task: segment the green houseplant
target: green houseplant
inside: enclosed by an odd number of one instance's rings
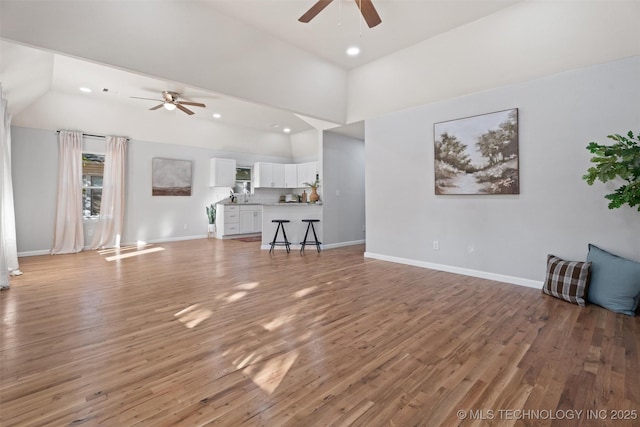
[[[215,224],[216,214],[216,208],[215,204],[211,204],[211,205],[206,207],[206,210],[208,218],[209,224]]]
[[[215,204],[211,204],[211,205],[206,207],[206,211],[209,225],[208,226],[208,235],[210,235],[215,232],[215,228],[216,228],[215,224],[216,216],[216,208]]]
[[[590,167],[582,178],[591,186],[597,180],[605,182],[619,178],[626,182],[612,193],[605,196],[609,201],[608,209],[618,208],[626,204],[633,208],[637,205],[640,212],[640,132],[636,136],[631,130],[625,136],[617,134],[606,136],[616,142],[609,146],[590,142],[587,147],[588,151],[595,155],[590,161],[596,165]]]
[[[311,182],[304,182],[303,185],[310,187],[311,191],[311,193],[309,197],[309,201],[313,203],[318,202],[319,200],[319,196],[317,192],[317,189],[320,185],[320,181],[318,176],[317,175],[315,180]]]

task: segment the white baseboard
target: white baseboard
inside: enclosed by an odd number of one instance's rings
[[[357,245],[361,244],[365,244],[366,240],[362,239],[364,240],[350,241],[334,243],[324,245],[322,246],[326,249],[330,249],[349,246]]]
[[[179,241],[191,240],[200,239],[206,239],[208,236],[205,234],[201,235],[188,236],[176,237],[171,237],[159,239],[146,240],[145,242],[148,243],[161,243]],[[129,243],[134,245],[137,243]],[[122,244],[123,247],[126,244]]]
[[[543,282],[522,278],[476,270],[453,266],[439,264],[403,258],[379,254],[369,252],[365,252],[364,257],[397,263],[452,273],[475,277],[518,285],[538,289],[542,288]]]
[[[321,250],[325,250],[355,245],[364,244],[366,240],[360,240],[356,241],[341,242],[330,244],[320,244]],[[295,249],[299,250],[301,246],[300,244],[293,244],[293,242],[290,246],[291,249]],[[261,245],[261,249],[266,250],[270,250],[270,245]],[[308,243],[306,248],[311,248],[315,249],[315,245]],[[285,249],[285,246],[277,246],[273,249]]]
[[[50,250],[35,250],[37,251],[32,251],[18,252],[17,255],[19,257],[40,256],[41,255],[48,255],[50,254]]]
[[[180,237],[167,238],[147,240],[146,243],[152,243],[154,244],[168,242],[189,240],[202,239],[209,237],[205,234],[205,235],[186,236]],[[20,257],[36,256],[43,255],[49,255],[51,250],[36,250],[32,251],[18,252],[17,256]],[[129,246],[133,246],[137,245],[137,242],[129,242],[127,243],[121,243],[121,247]],[[93,250],[88,246],[83,248],[84,251]]]

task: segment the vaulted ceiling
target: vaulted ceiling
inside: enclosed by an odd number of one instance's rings
[[[533,0],[373,0],[383,23],[370,29],[362,21],[354,0],[335,0],[307,25],[297,20],[316,0],[55,0],[1,0],[0,5],[0,30],[2,57],[0,76],[6,93],[17,112],[44,93],[70,93],[88,84],[106,100],[123,105],[129,111],[146,111],[152,105],[131,96],[156,98],[161,90],[176,90],[191,100],[207,103],[207,109],[195,109],[197,118],[211,121],[214,111],[223,114],[220,123],[244,126],[268,132],[279,132],[286,126],[294,133],[314,128],[324,129],[355,122],[377,114],[541,76],[560,71],[640,53],[637,20],[640,10],[638,0],[607,2],[593,0],[555,1]],[[354,44],[361,48],[360,57],[346,57],[345,49]],[[144,117],[159,117],[155,110]]]
[[[186,99],[207,104],[207,109],[194,109],[196,117],[211,121],[213,112],[221,114],[220,122],[276,132],[288,127],[293,134],[319,126],[329,128],[347,123],[345,110],[348,70],[509,6],[518,0],[459,0],[437,1],[378,0],[374,3],[384,23],[371,29],[364,24],[355,1],[336,0],[308,24],[298,22],[297,18],[316,2],[303,0],[117,1],[26,1],[2,0],[0,17],[2,62],[0,72],[13,112],[18,112],[48,91],[75,93],[81,86],[90,88],[105,100],[118,102],[145,109],[156,104],[130,98],[134,96],[158,98],[162,90],[176,90]],[[359,57],[348,57],[344,51],[351,46],[361,47]]]

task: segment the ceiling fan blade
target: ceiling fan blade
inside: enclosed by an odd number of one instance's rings
[[[156,98],[151,98],[137,97],[131,96],[133,97],[129,97],[135,99],[151,100],[161,102],[163,101]]]
[[[371,0],[354,0],[360,9],[365,21],[370,29],[381,23],[382,21],[373,4]]]
[[[150,110],[156,110],[163,107],[164,103],[162,103],[158,105],[149,109]]]
[[[177,103],[175,104],[177,108],[189,115],[193,115],[194,113],[194,112],[181,105],[180,103]]]
[[[192,106],[203,107],[203,108],[207,106],[206,105],[202,103],[191,102],[185,101],[178,101],[177,103],[179,104]]]
[[[298,19],[300,22],[307,23],[323,10],[327,6],[334,0],[318,0],[309,10]]]

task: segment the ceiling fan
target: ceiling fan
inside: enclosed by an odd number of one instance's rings
[[[177,108],[185,113],[189,115],[193,115],[195,113],[184,106],[186,105],[200,107],[206,107],[206,105],[202,103],[191,102],[187,101],[179,101],[179,93],[171,91],[163,91],[162,94],[163,99],[159,100],[150,98],[134,97],[130,97],[136,99],[141,99],[158,101],[162,102],[162,103],[149,109],[151,110],[155,110],[163,107],[171,112]]]
[[[360,10],[363,17],[369,28],[373,28],[382,22],[382,21],[371,0],[354,0]],[[309,10],[298,19],[300,22],[307,23],[322,11],[326,7],[334,0],[318,0]]]

